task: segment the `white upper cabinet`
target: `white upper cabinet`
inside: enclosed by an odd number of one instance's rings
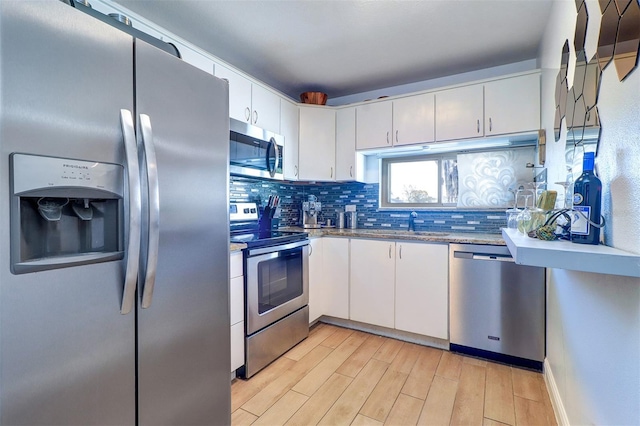
[[[251,105],[251,81],[237,73],[221,65],[215,64],[215,76],[228,81],[229,85],[229,113],[231,118],[246,122],[250,122],[252,114]]]
[[[435,140],[440,141],[474,138],[484,135],[484,108],[483,85],[478,84],[440,91],[435,94],[436,111],[435,116],[435,131],[436,135]]]
[[[356,149],[363,150],[375,148],[392,147],[392,138],[393,124],[392,119],[393,105],[392,101],[377,102],[367,103],[357,106],[357,116],[356,121],[357,125],[356,140]]]
[[[281,98],[281,103],[280,132],[284,138],[283,171],[285,180],[297,181],[299,177],[298,158],[299,132],[299,110],[297,104]]]
[[[299,153],[298,157],[299,173],[299,179],[309,181],[335,181],[335,158],[336,136],[336,126],[335,109],[328,107],[299,105]]]
[[[267,130],[280,134],[280,96],[256,84],[252,84],[252,124]]]
[[[357,149],[361,150],[434,142],[434,94],[428,93],[393,100],[376,102],[361,105],[357,107]]]
[[[337,109],[336,114],[336,158],[335,162],[336,172],[336,180],[341,181],[349,181],[356,180],[357,173],[356,148],[356,107]]]
[[[215,68],[215,76],[229,81],[229,111],[230,117],[240,121],[246,122],[276,133],[280,133],[280,97],[275,94],[256,84],[254,84],[248,79],[236,72],[216,63]]]
[[[507,78],[490,82],[484,84],[485,120],[485,135],[497,135],[536,130],[540,129],[540,75],[536,73],[511,78]]]
[[[435,127],[434,94],[429,93],[397,99],[393,101],[393,145],[396,146],[433,142],[435,138]]]

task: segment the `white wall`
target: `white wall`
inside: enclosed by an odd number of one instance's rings
[[[551,269],[547,275],[547,361],[556,384],[561,405],[570,424],[640,424],[640,279]],[[598,104],[603,128],[598,156],[596,162],[603,185],[603,212],[606,218],[605,244],[640,254],[640,172],[640,67],[623,82],[618,81],[614,65],[610,64],[604,71]],[[540,53],[540,63],[543,70],[542,89],[542,123],[548,134],[553,136],[555,79],[559,69],[561,50],[568,37],[572,51],[569,69],[569,88],[572,84],[575,59],[573,45],[576,11],[574,1],[555,1]],[[549,182],[565,180],[564,135],[558,144],[548,137],[547,160]],[[589,23],[586,48],[588,57],[594,55],[600,21],[598,0],[588,0]]]

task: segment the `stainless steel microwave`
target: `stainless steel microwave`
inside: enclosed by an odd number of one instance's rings
[[[283,169],[283,156],[284,140],[283,136],[265,130],[241,121],[230,119],[230,173],[234,175],[284,180]]]

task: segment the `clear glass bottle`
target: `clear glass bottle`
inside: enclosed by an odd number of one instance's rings
[[[571,217],[571,241],[575,243],[588,244],[599,244],[600,228],[592,225],[593,223],[600,224],[602,184],[600,180],[594,173],[594,152],[585,152],[583,160],[583,174],[574,182],[573,210]]]

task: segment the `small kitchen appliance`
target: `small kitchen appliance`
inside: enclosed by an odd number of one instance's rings
[[[302,202],[302,213],[301,215],[303,228],[307,228],[311,229],[320,228],[321,226],[318,222],[318,218],[321,211],[321,202],[317,201],[317,197],[313,195],[308,195],[308,201]]]

